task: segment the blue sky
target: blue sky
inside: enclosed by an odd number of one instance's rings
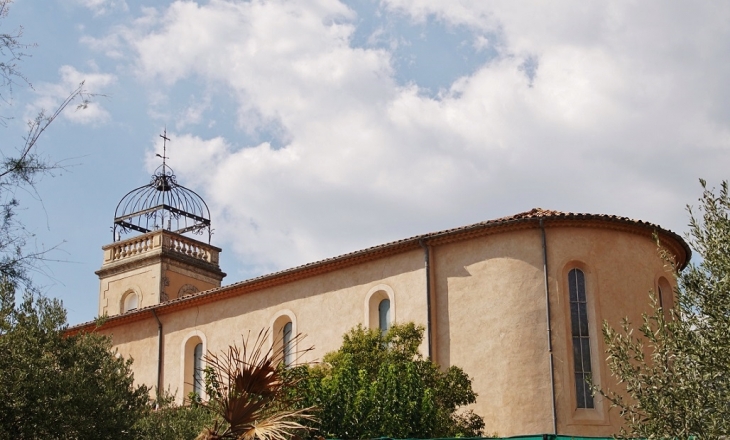
[[[4,33],[23,25],[25,43],[37,43],[20,67],[34,87],[17,87],[4,114],[16,117],[3,129],[5,150],[21,143],[25,120],[41,108],[50,110],[83,79],[88,91],[99,94],[90,109],[65,112],[41,139],[40,151],[66,167],[37,185],[41,201],[29,193],[22,194],[22,218],[36,235],[35,248],[59,247],[35,276],[47,295],[62,298],[73,324],[96,316],[101,246],[110,242],[114,208],[125,193],[149,181],[163,128],[172,139],[168,155],[180,182],[204,196],[213,213],[214,244],[223,248],[222,264],[227,283],[415,234],[462,225],[540,207],[567,211],[617,214],[654,222],[683,234],[688,220],[684,207],[700,197],[699,177],[717,186],[726,177],[730,142],[730,4],[724,1],[701,4],[690,2],[486,2],[479,0],[307,0],[293,1],[16,0],[1,25]]]

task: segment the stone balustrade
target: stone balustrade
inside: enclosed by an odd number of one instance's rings
[[[144,256],[153,252],[170,251],[195,259],[218,265],[219,261],[219,249],[215,247],[181,235],[162,230],[158,230],[122,241],[117,242],[103,247],[105,255],[104,261],[105,265]]]
[[[143,254],[152,249],[153,245],[153,237],[148,234],[121,242],[119,242],[112,247],[111,258],[112,261],[117,261]]]
[[[212,247],[180,235],[165,235],[163,239],[163,248],[172,250],[179,253],[198,259],[199,259],[216,264],[218,263],[218,252]]]

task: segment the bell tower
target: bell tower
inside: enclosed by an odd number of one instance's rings
[[[219,258],[220,248],[210,245],[211,231],[210,213],[207,205],[201,197],[193,191],[178,184],[172,170],[166,163],[166,143],[169,139],[164,132],[163,143],[162,164],[154,173],[149,184],[135,189],[126,194],[117,206],[112,229],[114,238],[111,244],[103,246],[104,258],[101,269],[95,272],[100,278],[99,316],[110,316],[161,303],[220,286],[225,274],[219,268]],[[207,238],[207,243],[197,238]]]

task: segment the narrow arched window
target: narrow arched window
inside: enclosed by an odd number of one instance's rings
[[[390,325],[390,299],[383,299],[379,304],[378,308],[379,316],[379,328],[384,334],[389,329]]]
[[[665,277],[661,277],[658,284],[657,289],[659,306],[662,308],[663,313],[665,322],[668,322],[672,318],[671,311],[674,307],[673,291],[669,283]]]
[[[664,296],[665,294],[663,290],[661,285],[659,285],[658,288],[658,295],[659,307],[665,308],[664,307]]]
[[[284,325],[282,330],[283,332],[282,345],[283,343],[283,355],[284,365],[288,367],[292,365],[293,361],[294,351],[292,345],[292,330],[293,326],[291,320]]]
[[[199,343],[194,347],[193,358],[193,392],[200,396],[202,395],[203,383],[203,371],[202,367],[203,349],[203,344]]]
[[[572,339],[574,363],[574,370],[577,404],[577,408],[594,408],[592,391],[590,387],[591,379],[591,356],[585,280],[585,274],[580,269],[572,269],[568,274],[570,301],[570,310],[572,333]]]

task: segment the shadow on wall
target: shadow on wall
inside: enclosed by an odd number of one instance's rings
[[[511,290],[515,288],[523,292],[537,291],[540,296],[530,309],[525,309],[516,315],[528,320],[544,319],[544,308],[542,239],[540,229],[531,229],[505,232],[434,247],[431,259],[434,286],[435,328],[434,339],[438,341],[435,350],[435,359],[440,365],[447,367],[451,365],[452,315],[449,304],[466,300],[480,304],[479,308],[467,310],[476,317],[475,325],[479,325],[480,320],[489,319],[488,308],[492,298],[500,295],[505,280],[518,280],[519,285],[510,282]],[[524,273],[527,277],[511,277],[509,272],[505,271],[505,267]],[[460,313],[453,318],[458,322],[462,322],[467,318]],[[513,298],[519,303],[526,298]]]
[[[260,310],[269,309],[287,302],[309,298],[326,293],[371,284],[384,279],[411,272],[423,270],[423,253],[421,249],[403,254],[401,254],[348,267],[264,289],[243,293],[241,297],[227,298],[225,307],[209,307],[202,305],[178,311],[174,314],[179,318],[165,323],[165,332],[170,333],[193,327],[201,326],[214,322],[243,315]],[[115,340],[115,344],[132,342],[149,337],[149,335],[157,332],[157,323],[152,317],[149,321],[149,332],[143,331],[130,332],[125,327],[124,340]],[[138,323],[136,327],[148,327],[141,324],[147,320]]]

